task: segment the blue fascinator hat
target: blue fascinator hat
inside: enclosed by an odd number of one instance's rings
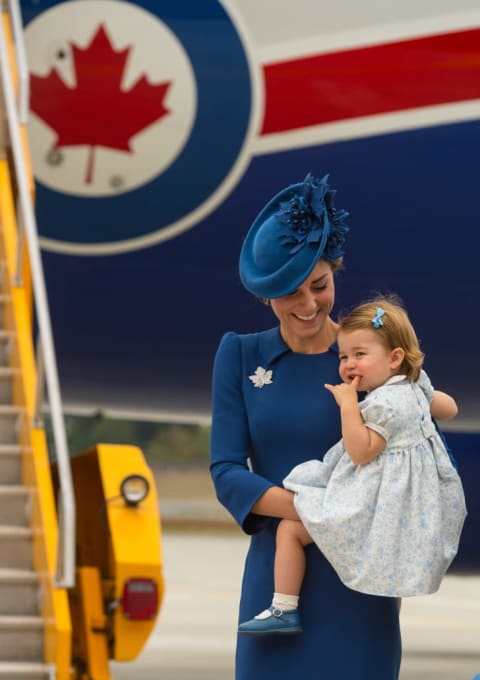
[[[245,288],[254,295],[264,298],[277,298],[295,291],[311,273],[319,259],[335,260],[341,257],[348,227],[343,223],[348,214],[345,210],[335,210],[333,203],[336,191],[331,188],[328,182],[328,174],[318,181],[309,173],[304,181],[287,187],[271,199],[255,219],[246,236],[241,249],[239,265],[240,277]]]

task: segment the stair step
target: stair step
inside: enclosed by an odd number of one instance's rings
[[[25,447],[15,444],[0,444],[0,484],[20,484],[22,477],[22,458],[24,453],[31,453],[31,447]]]
[[[26,583],[33,582],[38,583],[39,578],[38,573],[32,570],[12,569],[0,568],[0,582],[6,581],[20,583]]]
[[[14,332],[5,330],[0,330],[0,365],[4,366],[8,365],[14,343],[16,339]]]
[[[5,444],[13,444],[18,443],[18,436],[23,418],[25,417],[26,412],[25,408],[15,406],[8,404],[0,404],[0,443]]]
[[[41,617],[37,616],[8,616],[2,615],[0,618],[0,662],[5,661],[35,661],[39,662],[43,660],[44,627],[45,623]]]
[[[0,485],[0,525],[7,526],[28,526],[31,513],[31,498],[29,489],[21,485]]]
[[[0,616],[4,615],[21,616],[26,615],[33,616],[39,613],[39,597],[40,595],[38,574],[34,571],[19,569],[6,569],[0,568]]]
[[[45,623],[44,619],[39,616],[18,616],[2,615],[0,618],[0,634],[5,631],[16,630],[39,630],[43,631]]]
[[[28,663],[22,662],[0,662],[0,680],[47,680],[54,677],[52,670],[52,668],[45,664],[32,662]]]
[[[29,528],[14,526],[0,526],[0,568],[21,569],[30,570],[33,565],[32,542],[33,531]]]
[[[7,366],[0,366],[0,404],[10,404],[12,400],[13,390],[12,388],[14,379],[18,379],[20,375],[19,369]]]
[[[5,307],[11,303],[11,297],[10,295],[0,294],[0,327],[5,327],[7,319],[6,318],[5,311]]]

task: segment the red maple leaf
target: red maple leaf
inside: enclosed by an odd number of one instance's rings
[[[53,68],[47,76],[31,76],[31,110],[58,134],[53,148],[81,145],[88,145],[90,149],[85,182],[92,183],[93,175],[94,149],[99,146],[131,152],[130,139],[144,128],[170,113],[163,103],[171,81],[151,86],[144,74],[129,91],[122,91],[120,87],[126,63],[131,47],[116,51],[112,47],[104,25],[100,25],[88,46],[84,50],[71,42],[76,76],[76,87],[68,87]]]

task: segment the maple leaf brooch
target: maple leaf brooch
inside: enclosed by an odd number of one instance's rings
[[[254,374],[249,376],[249,381],[250,379],[256,388],[261,388],[265,385],[272,384],[272,370],[266,370],[262,367],[258,366]]]

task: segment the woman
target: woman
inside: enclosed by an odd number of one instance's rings
[[[334,273],[341,264],[347,227],[343,223],[347,213],[333,209],[333,195],[326,176],[319,182],[309,175],[303,182],[288,187],[275,196],[258,215],[245,238],[240,257],[240,277],[247,290],[270,304],[280,326],[256,334],[242,335],[227,333],[219,344],[213,372],[212,475],[219,500],[228,509],[246,533],[252,536],[244,572],[239,621],[251,619],[257,612],[258,602],[272,598],[276,526],[281,518],[298,520],[292,493],[281,486],[281,481],[295,465],[318,456],[318,451],[327,451],[341,436],[337,404],[323,385],[337,381],[338,365],[336,342],[337,325],[330,316],[334,301]],[[237,646],[236,680],[283,679],[297,677],[307,680],[396,680],[399,672],[401,647],[397,605],[395,599],[362,594],[346,588],[316,546],[306,548],[306,574],[300,597],[299,609],[303,626],[302,635],[239,637]]]

